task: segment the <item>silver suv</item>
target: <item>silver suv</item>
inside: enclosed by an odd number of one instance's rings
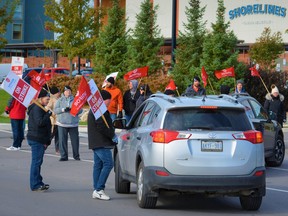
[[[195,97],[191,98],[185,97],[174,98],[157,92],[148,99],[136,110],[128,124],[123,120],[114,120],[114,127],[123,129],[119,135],[117,147],[114,151],[115,170],[115,189],[117,193],[130,193],[130,183],[137,183],[137,197],[138,205],[143,208],[152,208],[156,206],[158,196],[165,190],[170,190],[210,196],[239,196],[242,209],[251,210],[258,210],[262,202],[262,198],[266,193],[265,178],[264,151],[262,133],[255,130],[252,123],[245,113],[245,109],[241,104],[229,101],[215,96]]]

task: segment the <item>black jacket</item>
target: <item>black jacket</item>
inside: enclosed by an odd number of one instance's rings
[[[92,149],[104,147],[109,148],[113,148],[115,145],[112,139],[115,135],[115,130],[112,124],[112,121],[109,113],[107,110],[104,114],[104,116],[109,126],[109,129],[106,125],[104,121],[101,116],[96,121],[92,111],[90,110],[88,114],[88,118],[87,123],[88,121],[88,143],[89,149]]]
[[[185,91],[182,95],[183,96],[191,97],[192,96],[201,96],[206,94],[206,90],[201,86],[199,86],[199,90],[197,92],[194,90],[192,85],[189,85]]]
[[[284,118],[286,121],[286,113],[284,109],[284,103],[283,105],[284,98],[285,97],[281,94],[278,95],[278,97],[274,97],[273,95],[269,93],[270,94],[266,94],[265,98],[266,100],[264,104],[264,108],[268,113],[271,112],[272,112],[272,117],[270,116],[273,120],[276,120],[283,128],[283,122]]]
[[[29,114],[28,123],[28,128],[27,139],[30,140],[39,142],[43,144],[49,145],[51,141],[51,127],[50,114],[42,109],[34,103],[28,107],[28,116]]]
[[[136,107],[136,102],[140,95],[140,91],[137,89],[134,95],[131,95],[131,94],[130,90],[127,90],[124,94],[123,99],[123,103],[126,116],[127,115],[132,115]]]

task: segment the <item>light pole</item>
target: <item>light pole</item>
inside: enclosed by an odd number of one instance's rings
[[[171,54],[171,66],[173,67],[175,63],[175,57],[176,41],[176,25],[177,9],[177,0],[172,0],[172,40],[171,49],[172,47]]]

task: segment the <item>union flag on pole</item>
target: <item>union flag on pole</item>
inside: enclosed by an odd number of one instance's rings
[[[260,77],[259,71],[257,70],[255,66],[248,69],[251,71],[251,76],[255,76]]]
[[[33,70],[29,72],[27,76],[31,78],[30,83],[30,85],[34,88],[39,92],[42,88],[42,87],[46,82],[46,80],[44,72],[42,70],[39,74],[37,71]]]
[[[90,88],[85,77],[83,75],[81,78],[80,84],[79,84],[77,92],[72,104],[70,112],[71,115],[76,116],[77,114],[81,109],[87,100],[88,98],[91,94]]]
[[[206,87],[208,78],[208,75],[204,67],[205,66],[202,66],[201,75],[204,86],[205,87]]]
[[[167,89],[175,91],[177,89],[177,85],[176,87],[175,83],[173,79],[170,79],[170,81],[168,85],[166,86],[165,90],[169,90]]]
[[[149,68],[148,66],[144,66],[146,67],[137,68],[133,70],[128,72],[124,75],[124,79],[127,81],[140,78],[142,77],[146,77],[148,76],[148,72]]]
[[[220,70],[216,70],[214,73],[215,76],[219,79],[226,77],[235,77],[234,67],[229,67],[231,68],[228,68]]]

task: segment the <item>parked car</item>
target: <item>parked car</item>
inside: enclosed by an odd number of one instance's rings
[[[22,78],[25,79],[29,73],[30,71],[34,70],[38,72],[39,74],[42,70],[42,68],[40,67],[35,67],[33,68],[26,68],[23,73]]]
[[[64,75],[69,76],[69,69],[60,67],[56,67],[58,68],[43,68],[44,73],[47,81],[54,77],[56,75]]]
[[[252,97],[247,94],[234,94],[230,96],[226,95],[221,95],[221,97],[238,102],[243,105],[244,105],[247,115],[252,121],[256,130],[258,130],[262,132],[264,140],[264,144],[265,156],[266,165],[274,167],[282,165],[285,155],[285,151],[284,134],[281,125],[276,122],[278,121],[271,120],[268,114],[260,103],[256,99]]]
[[[244,106],[239,103],[214,96],[194,97],[172,97],[161,93],[157,93],[148,98],[135,112],[127,125],[125,119],[116,119],[113,123],[116,128],[122,129],[118,137],[118,144],[113,153],[115,164],[114,168],[115,174],[115,189],[117,193],[130,193],[130,183],[136,183],[137,189],[137,201],[140,208],[154,208],[161,192],[167,190],[212,196],[235,196],[239,197],[242,208],[248,210],[255,210],[259,209],[266,191],[265,176],[264,147],[262,133],[256,130],[253,124],[246,114]]]
[[[79,73],[79,71],[77,70],[72,71],[72,76],[74,77],[78,75],[82,75],[86,76],[84,77],[89,77],[93,72],[94,71],[93,68],[84,68],[86,69],[81,69],[80,72],[80,74]]]
[[[0,85],[4,80],[5,78],[11,70],[11,64],[9,63],[1,63],[0,66]],[[27,67],[28,69],[28,65],[26,64],[24,64],[23,69],[23,73]],[[23,75],[19,75],[20,78]]]

